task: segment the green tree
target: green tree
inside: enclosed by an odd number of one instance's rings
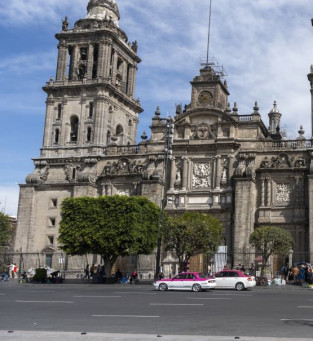
[[[11,222],[10,217],[2,212],[0,212],[0,247],[2,247],[6,245],[10,242],[12,237],[13,227]]]
[[[174,250],[179,261],[179,271],[184,271],[191,257],[200,254],[211,254],[215,253],[222,240],[223,234],[222,224],[219,220],[211,215],[197,212],[186,212],[181,215],[169,217],[165,225],[164,238],[167,244],[166,249],[169,250]]]
[[[82,197],[65,199],[62,203],[61,211],[60,234],[58,240],[63,250],[71,255],[98,254],[102,256],[107,274],[111,274],[112,267],[118,256],[122,256],[142,254],[150,254],[156,246],[157,242],[159,226],[159,207],[144,197],[110,196],[103,196],[98,198]]]
[[[269,258],[272,254],[281,255],[286,255],[292,247],[293,240],[291,234],[283,228],[272,226],[262,226],[257,228],[250,236],[249,241],[252,246],[256,248],[256,250],[261,252],[262,258],[261,271],[261,275],[264,275],[264,270],[267,264]]]

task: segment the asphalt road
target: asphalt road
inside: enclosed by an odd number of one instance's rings
[[[253,336],[262,337],[308,338],[313,339],[313,290],[309,289],[288,287],[257,287],[249,291],[239,292],[231,290],[216,290],[196,293],[190,292],[158,292],[153,290],[151,286],[143,285],[88,285],[68,285],[64,284],[50,285],[40,285],[22,284],[14,286],[0,286],[0,331],[49,331],[87,333],[108,333],[131,334],[170,335],[216,336],[245,337]]]

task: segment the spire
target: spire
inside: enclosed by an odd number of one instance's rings
[[[117,27],[119,24],[120,15],[119,12],[118,7],[115,0],[90,0],[87,7],[87,13],[88,11],[86,18],[89,19],[108,20],[112,20]]]
[[[268,113],[269,119],[269,130],[271,134],[275,134],[277,131],[277,127],[280,127],[280,120],[282,115],[279,111],[276,101],[274,101],[273,107],[269,114]]]

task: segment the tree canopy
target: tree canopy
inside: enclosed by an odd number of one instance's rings
[[[13,228],[10,217],[2,212],[0,212],[0,247],[4,246],[10,242],[12,237]]]
[[[181,215],[169,217],[165,226],[164,239],[167,244],[166,250],[174,250],[179,261],[179,271],[184,271],[187,267],[187,265],[191,257],[200,254],[211,254],[215,253],[222,240],[223,234],[222,224],[219,220],[211,215],[197,212],[186,212]]]
[[[113,266],[118,256],[122,256],[142,254],[150,254],[156,246],[157,242],[159,226],[159,207],[145,198],[136,196],[131,197],[117,196],[104,196],[96,198],[87,197],[69,198],[65,199],[62,203],[61,211],[60,234],[58,240],[62,249],[70,255],[98,254],[103,257],[106,273],[110,274]]]
[[[267,263],[269,258],[272,254],[281,255],[286,255],[292,247],[293,240],[290,232],[282,228],[274,226],[262,226],[255,229],[255,230],[251,235],[249,241],[252,246],[256,248],[256,250],[261,252],[262,256],[262,260],[261,273],[263,275],[265,267]]]

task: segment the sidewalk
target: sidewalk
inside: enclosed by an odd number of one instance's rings
[[[86,333],[86,334],[71,332],[61,332],[21,331],[0,331],[0,340],[7,341],[34,341],[51,340],[78,341],[82,340],[87,341],[150,341],[154,340],[171,341],[232,341],[237,339],[241,341],[308,341],[308,338],[289,338],[267,337],[253,337],[231,336],[214,336],[188,335],[166,335],[144,334],[123,334],[101,333]]]

